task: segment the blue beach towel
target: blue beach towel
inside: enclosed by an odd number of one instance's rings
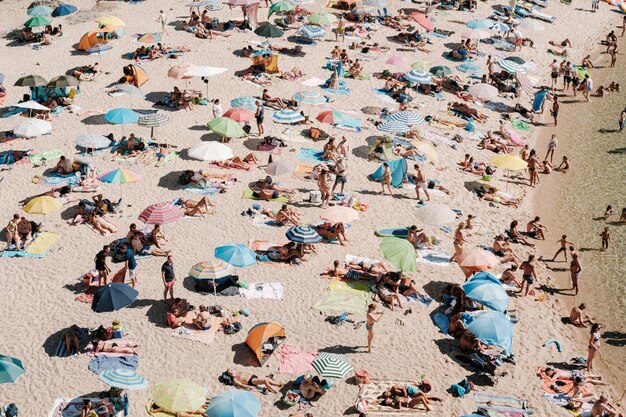
[[[138,355],[130,355],[128,356],[121,356],[117,357],[107,356],[94,356],[89,363],[88,368],[89,370],[98,375],[102,372],[109,369],[124,369],[133,371],[138,368]]]
[[[322,158],[323,154],[323,151],[318,150],[310,148],[301,148],[298,157],[303,160],[320,162],[324,162],[326,161]]]
[[[435,313],[432,318],[432,319],[435,324],[444,334],[448,334],[449,329],[450,325],[448,316],[442,313]]]
[[[57,357],[67,357],[71,355],[80,352],[68,352],[66,346],[64,338],[61,338],[57,347],[55,355]],[[81,328],[79,336],[79,346],[83,346],[83,342],[86,342],[86,337],[88,334],[88,328]]]
[[[212,196],[218,193],[219,193],[220,190],[216,188],[203,188],[205,189],[192,187],[188,187],[184,189],[184,191],[193,193],[198,195],[207,196]]]

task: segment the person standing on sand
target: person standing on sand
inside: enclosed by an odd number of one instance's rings
[[[106,257],[109,255],[110,249],[108,245],[104,245],[102,250],[96,254],[95,259],[95,267],[99,275],[99,279],[98,284],[99,286],[106,285],[108,280],[108,275],[111,271],[106,261]]]
[[[567,241],[567,236],[562,234],[562,238],[555,243],[560,243],[560,247],[555,254],[551,261],[554,262],[557,256],[562,252],[563,252],[565,257],[565,261],[567,262],[567,245],[574,245],[574,243],[572,242]],[[573,250],[573,246],[570,246],[570,249]]]
[[[557,61],[557,59],[554,59],[552,63],[549,66],[551,70],[551,83],[550,88],[552,89],[556,89],[558,77],[559,77],[560,67]]]
[[[608,249],[610,241],[611,241],[610,236],[609,228],[605,227],[603,231],[599,234],[601,236],[602,242],[602,251],[606,251]]]
[[[572,261],[570,263],[570,274],[572,285],[571,291],[572,289],[575,295],[577,295],[579,291],[579,278],[582,268],[580,263],[578,254],[571,245],[570,248],[570,252],[572,257]]]
[[[600,329],[600,324],[594,323],[591,327],[588,347],[587,370],[590,373],[593,369],[593,361],[596,354],[600,347],[599,342],[601,338]]]
[[[256,106],[257,106],[255,114],[255,118],[258,130],[258,135],[261,136],[264,134],[264,129],[263,125],[264,117],[264,112],[265,110],[263,105],[258,101],[255,102]]]
[[[455,251],[450,261],[456,261],[456,259],[463,251],[463,243],[469,243],[465,238],[463,231],[465,228],[465,222],[460,222],[457,227],[455,231],[453,243]]]
[[[559,109],[560,106],[558,101],[558,97],[555,93],[555,95],[553,95],[553,103],[552,107],[551,114],[554,119],[554,123],[555,127],[558,125],[558,121],[557,121]]]
[[[558,142],[556,138],[556,134],[552,134],[551,138],[548,143],[548,149],[545,157],[544,160],[548,160],[548,156],[551,164],[553,161],[554,152],[557,146],[558,146]],[[555,120],[556,122],[556,117]]]
[[[528,259],[522,262],[520,266],[523,274],[522,279],[522,285],[520,289],[520,293],[525,289],[524,296],[527,296],[530,290],[532,285],[536,279],[536,275],[534,261],[535,255],[529,255]]]
[[[618,52],[617,48],[614,48],[610,53],[611,58],[610,67],[615,67],[615,65],[617,57]]]
[[[593,90],[593,81],[589,75],[590,74],[585,74],[585,77],[582,84],[583,88],[583,95],[585,98],[588,103],[590,100],[590,94]]]
[[[599,0],[591,0],[591,4],[592,4],[591,10],[592,12],[596,12],[598,10],[599,6]]]
[[[626,126],[626,108],[624,108],[620,115],[619,126],[619,132],[622,132],[623,130]]]
[[[393,193],[391,187],[392,178],[390,169],[386,161],[383,163],[384,171],[382,177],[381,185],[382,189],[382,195],[386,194],[385,193],[385,188],[386,186],[389,191],[389,195],[393,195]]]
[[[345,41],[345,33],[346,29],[345,26],[345,22],[343,18],[343,15],[340,15],[338,20],[337,23],[337,27],[335,31],[336,39],[337,43],[340,35],[342,38],[342,42]]]
[[[168,33],[166,28],[167,20],[163,10],[160,10],[160,12],[159,17],[154,21],[156,22],[160,22],[161,24],[161,32],[163,35],[163,33],[167,34]]]
[[[161,273],[164,286],[164,299],[167,300],[167,295],[169,291],[169,293],[171,298],[174,299],[173,291],[176,280],[173,263],[173,256],[168,254],[166,261],[161,268]]]
[[[126,244],[122,244],[120,248],[125,254],[125,267],[127,270],[127,274],[131,282],[131,287],[135,288],[137,280],[136,270],[137,264],[133,248]]]
[[[375,303],[369,304],[366,319],[366,329],[368,333],[367,337],[368,347],[368,353],[372,352],[371,351],[372,342],[374,337],[374,324],[378,322],[382,318],[384,311],[380,312],[376,312],[377,307]]]
[[[427,188],[427,181],[425,176],[418,164],[414,164],[415,173],[414,178],[416,195],[418,200],[420,200],[420,189],[422,189],[426,196],[426,201],[430,201],[430,197]]]

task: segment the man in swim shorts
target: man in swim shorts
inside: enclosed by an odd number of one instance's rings
[[[524,286],[525,288],[524,296],[528,295],[530,289],[536,278],[536,275],[534,262],[535,256],[533,255],[529,255],[528,259],[521,264],[520,267],[523,273],[522,287],[520,290],[520,292],[524,291]]]

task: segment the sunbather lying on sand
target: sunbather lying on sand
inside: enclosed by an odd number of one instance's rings
[[[470,117],[476,121],[483,122],[487,120],[487,116],[481,113],[477,110],[470,107],[463,103],[455,102],[450,105],[450,109],[460,113],[465,116]]]
[[[442,401],[442,398],[427,396],[417,387],[409,385],[408,387],[392,386],[389,391],[383,392],[377,401],[379,404],[389,406],[397,409],[406,408],[417,408],[422,404],[427,411],[432,411],[430,405],[430,401]]]
[[[336,223],[326,222],[314,227],[318,234],[325,239],[329,240],[338,239],[339,243],[343,246],[345,246],[345,241],[348,241],[345,235],[345,228],[343,223]]]
[[[510,199],[505,197],[497,193],[496,189],[490,188],[484,193],[477,193],[478,197],[484,200],[497,204],[501,204],[507,206],[512,206],[517,208],[521,203],[521,199]]]
[[[402,273],[394,272],[387,272],[382,276],[381,282],[390,289],[396,293],[401,294],[407,297],[413,295],[417,296],[421,295],[415,286],[415,282],[411,279]]]
[[[120,341],[116,342],[110,341],[99,341],[96,346],[95,352],[97,353],[102,352],[107,353],[136,354],[135,348],[141,347],[142,346],[133,342],[125,341]]]
[[[197,202],[189,199],[179,198],[178,202],[182,205],[184,212],[185,216],[194,216],[198,213],[203,219],[205,214],[210,214],[211,207],[214,207],[213,203],[211,202],[209,198],[205,196]]]
[[[321,397],[323,395],[327,392],[323,387],[327,384],[327,380],[320,380],[318,376],[305,378],[302,382],[299,388],[301,397],[307,400],[313,400],[318,393]]]
[[[401,308],[403,308],[401,303],[401,299],[399,294],[392,292],[388,289],[381,283],[378,283],[375,288],[376,289],[375,294],[374,301],[376,297],[383,302],[387,303],[392,311],[393,311],[396,304]]]
[[[273,393],[278,393],[284,384],[282,384],[269,377],[259,377],[253,374],[245,372],[237,372],[232,369],[228,369],[226,372],[231,379],[232,377],[232,382],[235,387],[246,390],[251,390],[255,389],[259,386],[263,386],[264,390],[268,390]]]
[[[304,255],[299,251],[295,242],[288,242],[290,243],[280,246],[271,246],[265,253],[268,257],[270,259],[275,262],[291,262],[297,259],[303,259]]]
[[[248,170],[252,169],[252,167],[258,163],[258,160],[254,154],[252,152],[242,159],[239,157],[234,157],[223,161],[215,162],[214,164],[220,167],[226,168],[230,168]]]
[[[582,382],[591,384],[596,385],[607,385],[602,379],[601,375],[592,374],[588,372],[583,370],[579,370],[563,371],[554,369],[550,367],[546,367],[543,371],[543,374],[551,380],[555,382],[560,380],[563,381],[572,381],[578,378],[582,379]]]
[[[96,211],[92,211],[88,216],[87,220],[93,227],[99,233],[104,236],[111,234],[117,233],[119,229],[118,227],[104,218],[104,214],[99,216]]]
[[[279,78],[286,80],[291,80],[302,77],[305,75],[298,67],[293,67],[290,71],[286,72],[281,72],[279,76]]]

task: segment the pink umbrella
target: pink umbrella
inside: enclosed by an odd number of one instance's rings
[[[157,224],[161,225],[173,222],[183,217],[183,213],[182,209],[174,206],[168,202],[161,202],[149,206],[141,212],[138,218],[146,224]]]
[[[393,65],[401,65],[406,63],[407,62],[407,58],[403,56],[399,55],[392,55],[386,62],[386,64]]]
[[[239,122],[245,122],[250,120],[254,118],[256,112],[240,107],[235,107],[228,110],[224,113],[224,117],[226,117],[234,121]]]
[[[182,64],[170,68],[168,71],[168,77],[173,78],[178,80],[181,79],[189,79],[194,77],[186,75],[191,69],[196,68],[196,65],[190,64]]]
[[[429,19],[427,15],[426,15],[422,13],[414,12],[410,15],[418,24],[428,31],[431,32],[435,29],[434,23]]]

